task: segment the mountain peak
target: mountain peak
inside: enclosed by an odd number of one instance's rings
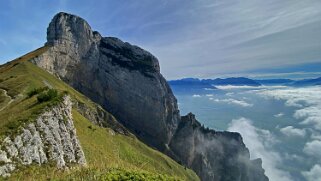
[[[80,46],[82,45],[89,44],[94,41],[100,40],[101,36],[98,32],[93,32],[89,24],[85,20],[78,16],[71,14],[66,13],[64,12],[60,12],[53,17],[52,21],[51,21],[47,30],[47,44],[49,45],[53,45],[59,41],[68,41],[79,44]]]

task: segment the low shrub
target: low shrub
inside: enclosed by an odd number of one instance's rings
[[[54,89],[48,89],[50,90],[40,93],[37,97],[37,99],[39,103],[50,101],[55,99],[58,98],[58,91]]]
[[[28,98],[32,98],[31,97],[40,93],[44,91],[50,89],[47,87],[43,87],[41,88],[37,88],[30,90],[32,91],[27,92],[27,94]]]
[[[100,180],[107,181],[117,181],[121,180],[134,181],[179,181],[180,179],[161,174],[158,174],[140,171],[130,171],[118,169],[114,169],[106,173],[101,176]]]

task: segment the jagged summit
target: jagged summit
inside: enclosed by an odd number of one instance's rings
[[[63,12],[60,12],[54,16],[47,29],[47,41],[46,45],[50,46],[54,46],[60,49],[63,53],[67,54],[67,52],[76,60],[84,58],[86,59],[90,59],[90,57],[86,57],[89,53],[98,54],[100,50],[101,55],[111,57],[111,61],[115,64],[135,70],[138,70],[147,75],[148,72],[160,72],[159,64],[157,58],[150,53],[138,47],[122,41],[115,37],[102,37],[99,32],[93,31],[88,23],[83,19],[81,17]],[[73,60],[67,62],[62,60],[61,66],[57,65],[57,69],[63,69],[67,68],[62,66],[70,63],[73,64]],[[65,72],[58,71],[59,76],[63,77],[65,76]],[[113,52],[122,52],[117,54]],[[95,57],[97,60],[99,57]]]
[[[48,28],[48,50],[31,61],[40,67],[55,75],[100,105],[115,116],[119,121],[139,138],[149,145],[165,153],[184,165],[194,170],[203,180],[208,181],[216,180],[221,181],[268,181],[259,162],[250,160],[249,153],[239,134],[235,133],[215,131],[202,127],[193,114],[181,117],[178,108],[176,98],[167,82],[161,74],[158,59],[143,49],[112,37],[102,37],[99,33],[92,31],[88,23],[80,17],[64,13],[58,13],[53,19]]]
[[[97,32],[93,32],[90,26],[85,20],[78,16],[70,14],[64,12],[60,12],[53,17],[52,21],[51,21],[47,30],[47,44],[49,45],[53,45],[56,41],[63,40],[68,40],[72,42],[74,42],[81,45],[84,44],[91,44],[91,42],[96,41],[94,40],[99,41],[101,37],[99,33]]]

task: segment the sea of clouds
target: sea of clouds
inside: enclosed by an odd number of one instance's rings
[[[303,149],[299,151],[300,155],[286,153],[277,151],[274,146],[278,146],[280,142],[279,138],[272,133],[271,130],[257,127],[252,123],[256,121],[242,117],[237,119],[233,119],[228,126],[228,130],[241,133],[243,139],[251,154],[251,159],[262,158],[263,162],[263,167],[271,181],[287,181],[298,180],[286,170],[279,168],[286,159],[291,160],[296,160],[300,162],[305,162],[305,158],[311,158],[315,161],[308,170],[301,170],[301,175],[308,181],[321,181],[321,86],[301,87],[271,86],[262,86],[258,87],[246,86],[221,86],[217,88],[226,91],[225,97],[216,97],[215,94],[198,95],[193,95],[194,98],[206,98],[216,103],[228,104],[243,107],[251,107],[255,110],[255,104],[251,103],[244,93],[254,94],[265,99],[283,101],[285,106],[295,110],[292,116],[293,120],[293,124],[280,127],[280,126],[275,127],[276,131],[290,139],[298,139],[305,140]],[[282,112],[270,116],[281,119],[286,115]],[[274,109],[272,107],[267,109]]]
[[[257,94],[266,98],[270,98],[278,100],[283,100],[285,105],[296,109],[293,115],[293,119],[299,122],[300,128],[297,128],[291,125],[281,128],[280,127],[280,132],[289,137],[304,137],[309,136],[308,140],[305,145],[302,151],[306,155],[315,159],[317,163],[312,166],[309,171],[302,171],[301,174],[309,181],[321,181],[321,86],[313,86],[309,87],[302,87],[298,88],[290,87],[279,89],[266,89],[258,91]]]

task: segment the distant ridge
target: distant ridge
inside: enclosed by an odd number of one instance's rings
[[[293,86],[308,86],[321,85],[321,77],[313,79],[307,79],[296,81],[291,84]]]
[[[261,80],[254,80],[257,82],[264,85],[275,84],[287,84],[295,82],[294,80],[288,79],[263,79]]]
[[[213,80],[214,79],[206,79],[200,80],[203,82],[208,83],[214,85],[227,85],[244,86],[260,86],[262,85],[254,80],[248,78],[242,77],[230,77],[232,78],[227,78],[221,79],[223,78],[217,78]]]
[[[174,80],[168,81],[171,86],[187,86],[195,88],[217,88],[214,86],[222,85],[226,85],[245,86],[260,86],[262,85],[258,82],[254,80],[248,78],[242,77],[230,77],[232,78],[227,78],[221,79],[223,78],[209,79],[187,78],[176,80]]]

